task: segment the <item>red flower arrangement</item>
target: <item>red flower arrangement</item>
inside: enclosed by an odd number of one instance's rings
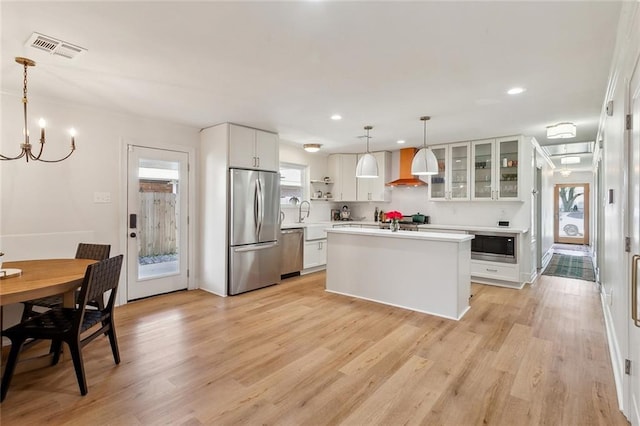
[[[390,220],[398,220],[402,218],[403,216],[401,212],[395,211],[390,211],[386,213],[385,214],[386,218]]]

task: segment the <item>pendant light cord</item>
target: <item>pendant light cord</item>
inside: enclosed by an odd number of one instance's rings
[[[366,145],[366,153],[370,153],[369,148],[369,138],[370,140],[369,131],[374,127],[370,126],[365,126],[366,134],[366,140],[367,138]]]
[[[427,121],[430,120],[430,116],[423,116],[419,118],[424,122],[424,129],[423,144],[423,148],[426,149],[427,149],[426,141],[427,133]]]

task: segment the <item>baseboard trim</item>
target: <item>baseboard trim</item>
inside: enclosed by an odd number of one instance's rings
[[[605,296],[601,291],[600,295],[603,312],[606,333],[610,355],[614,378],[619,409],[625,414],[625,411],[623,395],[624,377],[624,369],[621,362],[623,358],[621,354],[619,345],[616,337],[614,325],[610,310],[608,304],[607,305]]]

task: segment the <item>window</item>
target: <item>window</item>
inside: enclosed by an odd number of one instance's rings
[[[307,166],[295,164],[281,163],[280,166],[280,185],[281,189],[280,200],[281,205],[286,206],[295,206],[301,201],[305,199],[306,177],[306,170]]]

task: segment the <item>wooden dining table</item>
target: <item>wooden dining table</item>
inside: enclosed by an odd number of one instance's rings
[[[20,275],[7,277],[0,279],[0,305],[4,306],[33,299],[60,294],[64,296],[64,306],[69,307],[75,306],[75,291],[82,283],[88,265],[93,264],[97,260],[85,259],[44,259],[40,260],[30,260],[3,262],[3,268],[23,270]]]
[[[61,294],[63,295],[63,306],[68,307],[75,307],[75,290],[81,286],[88,265],[96,263],[96,260],[86,259],[44,259],[40,260],[31,260],[3,262],[2,269],[20,269],[22,274],[0,278],[0,307],[33,299]],[[51,364],[52,354],[48,353],[44,355],[22,360],[15,369],[17,373],[47,366]]]

